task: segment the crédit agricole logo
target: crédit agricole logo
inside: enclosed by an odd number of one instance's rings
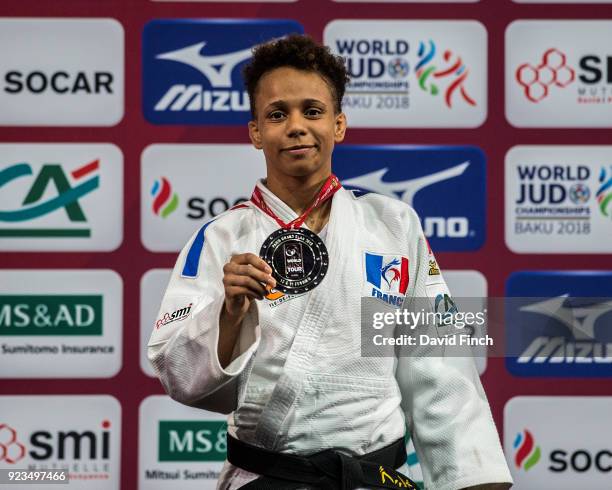
[[[0,236],[5,237],[89,237],[91,233],[87,218],[80,203],[81,199],[98,189],[100,184],[99,172],[100,160],[97,159],[74,168],[70,168],[57,163],[45,163],[36,174],[29,163],[22,162],[11,164],[0,170],[0,189],[12,184],[19,184],[22,179],[31,182],[23,198],[16,208],[8,210],[0,210],[0,222],[8,224],[30,222],[38,218],[57,212],[64,212],[68,222],[63,226],[50,228],[32,227],[27,228],[4,226],[0,229]]]

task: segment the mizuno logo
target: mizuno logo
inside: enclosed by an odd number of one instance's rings
[[[553,318],[566,326],[575,339],[580,340],[593,340],[595,323],[599,317],[608,312],[612,311],[612,302],[609,301],[591,305],[579,307],[575,307],[564,305],[569,297],[568,293],[557,297],[549,299],[520,308],[521,311],[537,313]]]
[[[228,88],[232,87],[231,74],[235,67],[240,63],[252,57],[251,48],[221,55],[206,56],[201,54],[202,49],[206,46],[206,41],[173,51],[157,55],[155,58],[174,61],[189,65],[197,70],[205,76],[214,88]]]
[[[402,201],[412,206],[412,202],[416,193],[424,188],[439,182],[453,178],[462,175],[469,165],[469,161],[460,164],[445,170],[414,179],[392,182],[384,182],[383,179],[389,169],[387,168],[380,169],[373,172],[349,179],[343,180],[343,185],[347,187],[353,187],[381,194],[393,198],[398,198]]]
[[[572,336],[573,340],[569,339],[564,336],[549,337],[541,336],[534,338],[517,359],[518,363],[605,363],[612,363],[612,343],[596,342],[594,332],[595,324],[601,316],[612,311],[612,302],[608,301],[584,306],[571,306],[566,305],[569,295],[565,294],[558,297],[549,299],[520,308],[521,311],[530,312],[544,315],[557,321],[564,325]]]

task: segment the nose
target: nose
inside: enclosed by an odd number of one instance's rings
[[[292,111],[288,114],[286,130],[288,136],[293,138],[295,137],[302,136],[306,134],[306,129],[304,123],[304,118],[301,111]]]

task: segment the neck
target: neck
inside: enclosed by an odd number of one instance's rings
[[[268,175],[265,184],[273,193],[293,210],[296,214],[300,215],[306,211],[316,198],[323,185],[329,176],[330,172],[323,176],[319,175],[303,177],[291,177],[283,176],[282,182],[272,175]],[[318,214],[323,209],[327,208],[326,203],[311,212]]]

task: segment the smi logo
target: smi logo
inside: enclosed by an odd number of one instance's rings
[[[189,317],[193,304],[191,303],[186,306],[181,307],[174,311],[170,313],[167,312],[163,314],[161,318],[156,321],[155,326],[156,330],[170,323],[184,320]]]
[[[18,441],[16,430],[4,423],[0,423],[0,462],[5,462],[11,464],[17,463],[27,455],[32,461],[29,466],[34,466],[38,463],[45,464],[51,462],[72,462],[73,466],[70,471],[80,471],[77,462],[89,463],[104,462],[110,460],[110,428],[111,424],[107,419],[101,422],[102,431],[87,430],[80,432],[73,430],[52,432],[44,430],[37,431],[30,434],[29,441],[29,451],[25,445]]]
[[[554,90],[563,89],[576,82],[577,86],[576,90],[577,102],[582,105],[587,104],[610,104],[610,85],[612,81],[612,56],[607,55],[587,54],[580,57],[575,66],[570,66],[567,60],[567,55],[559,49],[551,48],[544,52],[538,65],[534,66],[529,63],[524,63],[518,66],[515,72],[515,78],[523,90],[526,98],[533,103],[538,103],[550,95]]]
[[[38,218],[63,212],[71,223],[78,224],[86,223],[87,219],[79,201],[99,187],[100,181],[98,173],[100,161],[95,160],[86,164],[68,171],[62,165],[53,163],[44,164],[35,177],[31,166],[27,163],[18,163],[10,166],[0,171],[0,191],[6,196],[4,187],[11,185],[23,187],[22,179],[33,176],[34,180],[22,199],[17,204],[19,209],[7,210],[0,210],[0,223],[20,223],[32,221]],[[0,236],[5,237],[91,237],[91,229],[81,227],[45,228],[1,227]]]
[[[155,215],[160,216],[164,219],[176,210],[179,203],[179,199],[177,194],[173,192],[171,184],[165,177],[161,177],[161,179],[155,180],[151,190],[151,194],[154,199],[152,209]]]
[[[421,177],[392,182],[385,182],[384,178],[390,168],[386,167],[357,177],[342,180],[342,184],[346,187],[350,187],[380,194],[403,201],[413,207],[413,198],[420,190],[443,181],[461,176],[469,166],[471,162],[467,161],[450,168]],[[465,217],[424,217],[424,231],[426,236],[447,237],[453,238],[469,236],[469,220]]]
[[[517,82],[521,85],[528,100],[534,103],[538,103],[549,95],[550,91],[555,87],[562,89],[574,82],[576,75],[575,70],[567,65],[566,55],[556,48],[552,48],[545,51],[539,64],[535,66],[525,62],[516,69],[515,75]]]
[[[525,429],[517,434],[513,444],[513,447],[515,451],[514,456],[514,461],[516,468],[523,469],[524,471],[528,471],[540,461],[541,457],[541,451],[540,447],[535,445],[533,436],[529,430]]]
[[[26,447],[17,439],[17,431],[8,425],[3,423],[0,426],[0,463],[5,462],[9,464],[15,464],[22,459],[23,459],[26,453]]]
[[[443,66],[435,59],[438,52],[436,44],[430,39],[427,43],[422,41],[419,43],[418,52],[418,61],[415,69],[419,87],[424,91],[434,96],[438,96],[441,90],[440,85],[445,83],[444,92],[444,100],[447,107],[452,109],[454,100],[460,99],[471,106],[477,106],[476,101],[468,94],[465,84],[469,71],[462,59],[459,55],[455,54],[449,49],[445,50],[442,54],[441,59]]]

